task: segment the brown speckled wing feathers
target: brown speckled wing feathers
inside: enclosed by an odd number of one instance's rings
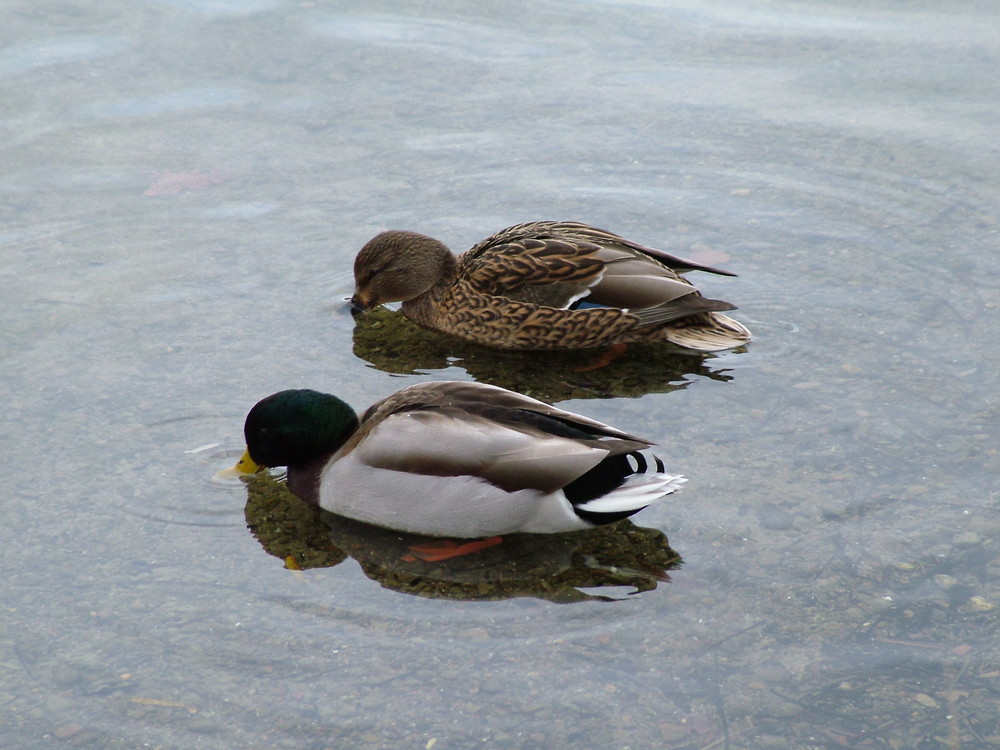
[[[604,263],[596,257],[600,247],[589,243],[575,243],[551,239],[526,238],[521,240],[490,246],[489,253],[467,253],[460,257],[458,275],[473,287],[485,293],[508,297],[525,286],[560,285],[579,294],[597,281],[604,269]]]

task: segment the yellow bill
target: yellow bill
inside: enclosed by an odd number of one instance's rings
[[[229,468],[218,471],[214,476],[215,479],[228,479],[259,472],[265,468],[256,463],[251,457],[247,448],[235,465]]]

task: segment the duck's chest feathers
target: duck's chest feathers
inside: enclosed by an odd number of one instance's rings
[[[320,483],[323,470],[328,460],[325,456],[313,461],[287,468],[287,486],[292,493],[301,499],[314,505],[320,505]]]

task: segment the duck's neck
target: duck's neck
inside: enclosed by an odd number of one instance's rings
[[[432,262],[434,263],[433,276],[436,280],[425,291],[413,298],[402,303],[402,309],[405,315],[419,324],[423,324],[432,315],[435,308],[450,290],[455,281],[457,274],[457,258],[444,246],[440,244],[440,250],[434,253]]]
[[[322,472],[329,460],[330,456],[325,456],[287,468],[287,486],[292,493],[301,499],[313,505],[319,505],[319,489]]]

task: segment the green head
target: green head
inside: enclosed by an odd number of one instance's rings
[[[244,432],[249,456],[258,465],[268,467],[298,465],[333,454],[359,427],[358,417],[349,405],[335,396],[307,389],[282,391],[264,398],[253,407],[246,418]]]

